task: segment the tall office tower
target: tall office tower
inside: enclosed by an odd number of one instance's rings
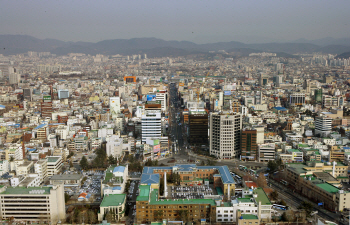
[[[110,113],[112,116],[112,118],[116,118],[119,113],[120,115],[120,97],[110,97],[109,108],[110,106]]]
[[[58,90],[58,98],[61,99],[65,99],[69,98],[69,91],[67,90]]]
[[[148,111],[144,113],[141,118],[142,130],[142,142],[145,143],[147,138],[159,138],[162,136],[161,129],[161,113],[157,112],[154,112]]]
[[[250,160],[257,160],[257,152],[258,154],[257,147],[257,130],[255,129],[243,129],[242,133],[242,137],[241,146],[242,146],[241,159]]]
[[[237,157],[240,155],[241,143],[242,115],[238,113],[234,113],[225,111],[221,112],[210,113],[210,154],[215,156],[221,159],[229,159]]]
[[[322,88],[320,89],[315,89],[314,93],[315,101],[319,103],[322,102],[322,97],[323,93]]]
[[[262,86],[266,85],[268,80],[268,77],[267,79],[266,74],[262,73],[260,73],[259,80],[259,85]]]
[[[30,88],[26,88],[24,89],[23,90],[23,95],[24,99],[29,100],[27,101],[32,101],[32,89]]]
[[[208,143],[208,115],[206,111],[197,109],[198,110],[190,110],[189,113],[189,142],[193,145],[204,145]]]
[[[283,75],[277,75],[273,77],[273,80],[276,86],[279,87],[280,87],[281,83],[282,85],[283,79]]]
[[[307,93],[311,92],[310,91],[310,79],[305,79],[303,85],[303,89],[306,90]]]
[[[321,137],[325,137],[331,133],[332,127],[332,118],[331,118],[327,116],[321,115],[322,116],[317,116],[315,122],[315,135],[320,134]]]
[[[305,104],[305,93],[292,93],[291,95],[290,93],[289,100],[289,104],[292,106],[300,106]]]
[[[168,100],[168,96],[166,91],[160,91],[156,93],[156,100],[161,101],[161,108],[163,112],[164,110],[164,113],[167,109]]]

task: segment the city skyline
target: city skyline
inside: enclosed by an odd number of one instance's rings
[[[350,38],[348,21],[350,17],[346,11],[350,6],[350,2],[340,1],[336,3],[327,1],[304,1],[282,2],[272,1],[257,2],[221,1],[217,2],[207,1],[178,1],[174,2],[160,1],[136,1],[128,2],[120,1],[88,2],[76,1],[72,2],[64,1],[55,2],[51,1],[27,1],[6,2],[0,11],[2,16],[2,28],[0,34],[18,34],[34,36],[41,39],[52,38],[64,41],[77,41],[96,42],[111,39],[125,39],[147,37],[154,37],[166,40],[189,41],[197,43],[207,43],[223,41],[238,41],[246,43],[286,42],[302,39],[314,40],[331,37],[336,38]]]

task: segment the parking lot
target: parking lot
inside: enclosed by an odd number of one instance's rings
[[[102,180],[104,175],[102,171],[88,171],[83,173],[84,177],[86,177],[86,181],[84,183],[80,188],[78,187],[69,187],[65,188],[65,192],[69,194],[73,199],[77,198],[81,193],[85,193],[90,194],[95,200],[96,201],[100,201],[101,199],[101,185],[100,181]],[[68,171],[67,171],[66,173],[73,173]]]
[[[168,197],[178,199],[203,199],[205,195],[212,195],[216,194],[210,186],[206,185],[201,185],[199,186],[172,186],[168,188],[169,194],[168,192]]]

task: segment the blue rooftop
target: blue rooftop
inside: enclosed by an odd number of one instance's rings
[[[275,107],[273,108],[279,111],[286,111],[288,110],[284,107]]]
[[[113,169],[113,173],[120,172],[124,173],[125,169],[125,167],[123,166],[118,166]]]
[[[121,190],[121,187],[119,186],[115,186],[117,187],[113,187],[112,190]]]
[[[46,126],[48,124],[41,124],[35,128],[33,129],[40,129]]]
[[[160,180],[160,175],[158,174],[142,174],[141,179],[141,184],[158,184]]]
[[[231,175],[229,170],[227,166],[197,166],[194,164],[178,164],[173,167],[144,167],[143,172],[141,179],[141,183],[148,183],[146,182],[142,182],[143,179],[149,178],[151,178],[146,176],[147,175],[152,175],[154,169],[170,170],[177,169],[177,171],[193,171],[196,169],[217,169],[220,173],[216,175],[221,177],[223,183],[228,184],[235,184],[235,182],[232,176]],[[146,178],[144,178],[144,174]],[[150,183],[152,182],[147,182]]]
[[[0,109],[1,108],[3,109],[7,107],[3,105],[0,105]]]

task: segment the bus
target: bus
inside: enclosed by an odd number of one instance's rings
[[[236,179],[240,181],[241,179],[241,177],[237,175],[236,176],[235,175]]]
[[[278,209],[281,210],[287,210],[288,208],[288,206],[279,205],[277,204],[273,204],[272,208]]]
[[[288,182],[284,180],[281,180],[280,183],[286,186],[288,185]]]
[[[239,169],[245,171],[247,170],[247,167],[242,165],[239,165]]]

